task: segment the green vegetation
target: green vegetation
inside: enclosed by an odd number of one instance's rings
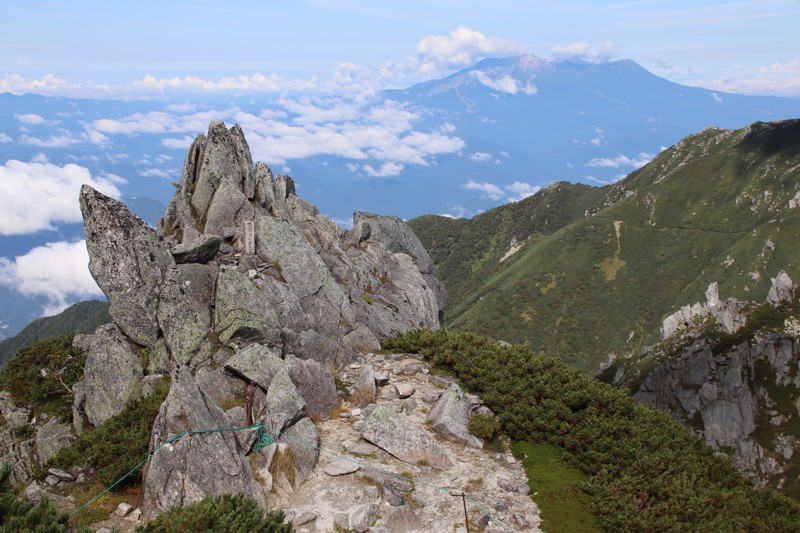
[[[63,335],[58,337],[41,340],[26,348],[21,349],[16,358],[12,359],[0,376],[0,389],[9,389],[14,403],[32,409],[36,415],[44,411],[49,415],[68,421],[72,419],[72,386],[83,377],[83,371],[85,356],[73,355],[71,346],[74,335]]]
[[[443,331],[414,331],[385,341],[384,348],[423,354],[439,368],[457,375],[468,389],[480,395],[489,407],[498,414],[504,430],[513,440],[549,443],[565,450],[573,462],[590,478],[584,487],[591,498],[591,508],[600,528],[616,531],[779,531],[800,529],[800,504],[769,489],[756,489],[733,467],[729,459],[715,455],[713,450],[661,412],[638,406],[628,393],[593,379],[553,357],[536,355],[521,346],[504,347],[490,339],[469,333],[455,333]]]
[[[34,532],[41,533],[67,533],[71,531],[67,524],[68,516],[58,512],[54,506],[45,498],[35,505],[16,496],[8,481],[12,468],[11,463],[5,463],[0,466],[0,533]],[[81,533],[90,531],[82,529]]]
[[[263,512],[256,501],[241,494],[227,495],[219,496],[207,496],[199,502],[183,507],[176,508],[159,516],[158,518],[144,526],[137,527],[137,533],[168,533],[191,532],[238,533],[242,532],[263,533],[290,533],[294,531],[292,524],[283,524],[284,516],[282,511]]]
[[[152,427],[160,407],[169,392],[169,380],[163,379],[152,393],[129,403],[124,409],[97,428],[84,430],[77,440],[71,442],[61,450],[44,466],[44,470],[53,467],[69,470],[74,466],[92,465],[97,471],[97,481],[106,487],[127,473],[147,456]],[[137,470],[116,487],[121,489],[132,484],[141,483],[141,470]]]
[[[500,423],[498,419],[492,416],[478,414],[471,417],[468,424],[468,429],[469,433],[482,439],[488,440],[493,438],[500,429]]]
[[[39,340],[78,332],[91,333],[100,325],[112,321],[108,312],[109,302],[93,301],[86,301],[74,304],[59,314],[54,316],[37,319],[31,323],[15,336],[0,342],[0,369],[17,354],[20,349],[31,345]]]
[[[585,533],[600,531],[596,518],[592,514],[590,509],[592,498],[581,489],[589,478],[586,474],[566,460],[564,449],[544,443],[518,442],[513,445],[514,455],[523,462],[534,499],[541,512],[542,528],[549,533],[570,533],[578,531]]]
[[[433,258],[439,275],[448,289],[451,302],[444,316],[449,328],[477,332],[552,354],[592,374],[611,352],[627,352],[655,342],[662,317],[685,304],[701,300],[709,282],[719,281],[721,295],[763,301],[770,286],[769,278],[783,268],[795,279],[800,278],[800,251],[795,242],[800,230],[800,209],[787,209],[800,187],[800,174],[795,169],[800,163],[800,119],[767,124],[757,123],[743,130],[729,131],[711,128],[681,141],[617,184],[601,188],[558,184],[521,202],[505,205],[465,221],[432,216],[419,217],[409,223]],[[514,243],[523,245],[519,251],[501,261]]]

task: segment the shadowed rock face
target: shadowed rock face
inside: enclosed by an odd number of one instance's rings
[[[352,362],[365,350],[378,349],[380,339],[411,328],[436,328],[447,296],[433,272],[433,263],[416,237],[400,219],[356,212],[353,231],[344,231],[295,194],[294,182],[287,176],[274,176],[264,163],[254,164],[241,128],[213,121],[206,135],[197,136],[187,155],[180,183],[156,231],[144,224],[122,204],[84,185],[80,197],[92,274],[108,298],[114,324],[108,332],[80,338],[81,348],[94,347],[98,364],[88,363],[87,374],[92,379],[77,386],[76,423],[96,425],[121,410],[125,402],[148,390],[130,380],[152,381],[158,374],[172,374],[172,389],[157,418],[151,443],[153,449],[175,432],[262,421],[273,437],[293,446],[292,435],[311,441],[319,437],[307,414],[324,417],[339,403],[330,369]],[[155,455],[145,482],[144,510],[151,514],[201,499],[204,493],[245,492],[263,501],[237,436],[187,437]],[[121,378],[112,379],[114,358],[99,352],[112,343],[129,368],[123,386],[101,387],[100,383],[118,383]],[[293,450],[296,484],[309,475],[317,461],[317,454]],[[233,398],[247,390],[252,405],[221,408],[215,399]],[[204,470],[210,464],[224,465],[224,475],[214,476]],[[225,391],[204,389],[224,384]]]

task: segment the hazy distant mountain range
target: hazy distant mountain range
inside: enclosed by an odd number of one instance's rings
[[[548,184],[560,180],[598,185],[615,182],[685,136],[712,125],[735,129],[756,121],[800,117],[800,99],[735,95],[682,86],[657,77],[630,60],[598,63],[544,61],[531,56],[486,60],[444,78],[367,96],[293,95],[272,96],[240,94],[199,98],[195,93],[167,102],[85,100],[24,95],[0,94],[0,169],[10,173],[9,160],[18,160],[13,178],[26,184],[10,193],[47,222],[31,228],[14,227],[18,222],[0,217],[0,250],[9,261],[43,244],[81,239],[82,227],[76,218],[54,216],[62,207],[49,207],[44,198],[63,195],[77,207],[77,189],[52,185],[41,175],[58,171],[79,182],[81,172],[116,189],[132,210],[153,225],[174,190],[170,182],[178,181],[183,155],[195,135],[203,131],[212,118],[242,124],[255,158],[269,163],[275,173],[287,172],[295,178],[299,193],[330,216],[346,224],[354,208],[409,218],[427,213],[469,217],[506,202],[520,200]],[[20,295],[7,284],[0,287],[0,335],[11,335],[40,314],[46,298]]]

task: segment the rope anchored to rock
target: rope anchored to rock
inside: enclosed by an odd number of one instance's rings
[[[158,450],[177,441],[186,435],[215,433],[254,430],[252,437],[248,440],[251,442],[249,451],[257,452],[275,442],[272,436],[268,434],[262,423],[260,420],[255,424],[247,426],[210,429],[192,430],[181,432],[173,435],[157,446],[137,465],[96,496],[70,514],[69,519],[97,500],[131,475],[149,461]]]

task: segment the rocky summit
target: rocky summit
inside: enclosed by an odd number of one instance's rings
[[[151,459],[143,475],[143,491],[139,513],[143,519],[201,500],[207,494],[243,493],[268,508],[282,506],[295,524],[318,521],[323,529],[347,518],[345,528],[361,531],[375,521],[377,509],[388,505],[384,527],[397,532],[438,526],[437,510],[395,506],[411,483],[363,464],[326,462],[315,469],[322,452],[343,447],[323,435],[342,435],[335,425],[359,420],[361,441],[350,450],[367,447],[394,462],[391,470],[428,473],[439,483],[461,487],[480,464],[495,464],[481,450],[483,442],[466,431],[469,418],[480,406],[480,399],[466,396],[454,382],[431,383],[421,360],[398,370],[371,355],[385,337],[414,328],[437,328],[448,298],[431,259],[415,235],[400,218],[355,212],[352,230],[343,230],[296,194],[292,178],[273,174],[264,163],[254,163],[241,127],[212,122],[206,135],[198,135],[187,154],[180,183],[156,229],[149,227],[122,204],[85,185],[79,193],[92,274],[108,298],[111,323],[73,340],[73,351],[87,356],[83,379],[74,385],[73,428],[64,425],[60,442],[29,441],[29,456],[52,457],[74,433],[103,425],[133,400],[149,394],[161,380],[169,379],[169,392],[153,424],[150,445]],[[338,509],[333,501],[315,511],[307,506],[299,514],[292,511],[292,494],[310,483],[320,492],[319,479],[339,479],[357,470],[368,471],[382,492],[370,489]],[[0,395],[0,407],[6,419],[26,424],[31,415]],[[530,499],[519,498],[516,524],[535,522],[538,512]],[[267,437],[254,447],[255,431],[227,431],[248,426],[261,426]],[[443,400],[419,408],[412,395],[416,394]],[[30,468],[14,468],[16,482],[31,478]],[[524,486],[524,475],[518,467],[507,472]],[[28,492],[39,494],[48,488],[35,481]],[[349,383],[348,403],[341,404],[341,395]],[[458,512],[445,519],[451,524],[459,520]],[[444,500],[460,503],[446,492]]]

